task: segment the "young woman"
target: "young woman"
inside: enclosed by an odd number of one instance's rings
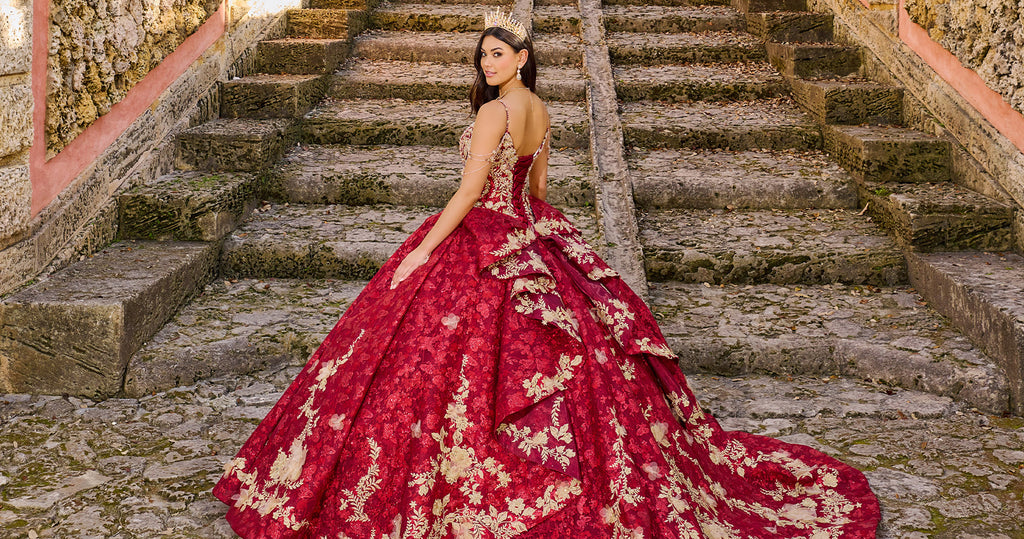
[[[547,107],[535,94],[536,66],[528,33],[507,14],[489,14],[475,55],[476,79],[470,96],[476,119],[459,140],[464,166],[461,185],[443,211],[427,219],[374,276],[225,471],[213,494],[231,506],[226,518],[242,537],[381,538],[698,538],[873,537],[880,516],[877,502],[860,472],[812,449],[742,432],[726,432],[698,406],[649,310],[560,212],[544,202],[550,135]]]

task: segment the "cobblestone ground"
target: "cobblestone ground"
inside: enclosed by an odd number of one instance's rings
[[[209,493],[220,472],[300,369],[292,364],[247,375],[217,378],[136,399],[114,399],[98,402],[55,396],[0,395],[0,536],[14,538],[144,538],[153,537],[214,538],[235,536],[222,518],[227,508]],[[816,447],[864,470],[883,503],[884,517],[881,537],[1024,538],[1024,419],[990,417],[965,408],[948,398],[833,378],[704,377],[690,377],[702,401],[729,429],[742,429]]]

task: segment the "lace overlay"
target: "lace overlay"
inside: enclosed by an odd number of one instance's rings
[[[492,210],[514,218],[523,218],[532,221],[532,215],[528,182],[528,173],[533,161],[543,148],[539,148],[533,155],[518,156],[510,133],[506,130],[490,157],[492,166],[480,199],[474,206]],[[460,155],[465,163],[469,155],[469,145],[473,131],[473,124],[469,124],[459,139]]]
[[[480,201],[420,268],[393,290],[388,284],[397,266],[431,229],[440,214],[429,217],[395,252],[362,291],[226,469],[213,494],[231,506],[226,517],[241,537],[258,538],[482,539],[486,538],[573,539],[786,538],[872,538],[880,515],[877,502],[861,472],[810,448],[721,428],[697,403],[649,309],[593,250],[563,213],[529,194],[527,174],[535,156],[517,156],[507,129],[492,157],[492,169]],[[459,142],[466,157],[471,126]]]

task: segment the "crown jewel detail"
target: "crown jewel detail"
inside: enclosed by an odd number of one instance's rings
[[[525,42],[527,38],[527,32],[524,26],[518,21],[511,16],[511,13],[505,13],[498,8],[492,12],[485,14],[484,21],[484,29],[497,26],[506,30],[512,33]]]

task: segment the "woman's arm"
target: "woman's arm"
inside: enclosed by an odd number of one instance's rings
[[[393,275],[391,289],[395,287],[426,261],[430,253],[455,229],[481,196],[491,165],[490,157],[500,142],[505,130],[506,120],[504,107],[495,100],[483,105],[478,111],[470,144],[469,157],[465,163],[459,188],[451,198],[432,228],[424,237],[418,246],[405,257]]]
[[[546,185],[547,179],[549,151],[550,149],[550,131],[547,131],[543,149],[536,158],[530,170],[529,177],[531,195],[541,200],[546,200],[547,189]]]

